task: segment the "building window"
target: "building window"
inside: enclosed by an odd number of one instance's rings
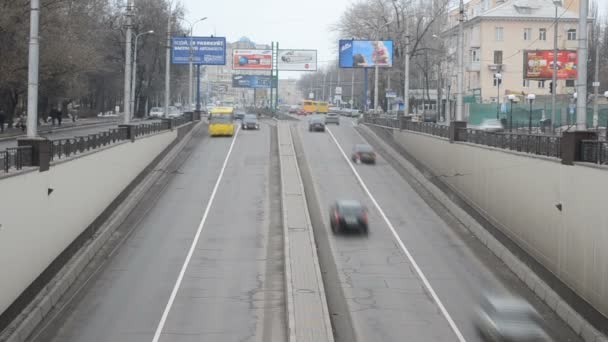
[[[498,65],[502,65],[503,55],[503,51],[496,50],[495,52],[494,50],[494,64]]]
[[[566,85],[564,86],[569,87],[575,87],[575,80],[569,79],[571,80],[566,80]]]
[[[576,29],[569,29],[567,32],[567,39],[571,41],[576,40]]]
[[[539,40],[544,41],[546,41],[546,37],[547,31],[545,28],[541,28],[539,31]]]
[[[524,40],[529,41],[527,40],[531,40],[532,33],[532,29],[530,28],[524,28]]]
[[[471,52],[471,62],[480,62],[479,49],[471,49],[470,54]]]
[[[523,82],[523,87],[525,88],[529,88],[530,86],[530,80],[526,79],[524,79]]]
[[[495,30],[495,40],[498,41],[503,41],[504,37],[504,31],[503,27],[496,27]]]
[[[545,88],[545,82],[543,79],[542,81],[538,81],[538,88]]]

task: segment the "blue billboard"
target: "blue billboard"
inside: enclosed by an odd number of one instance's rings
[[[190,42],[192,42],[192,48],[193,64],[208,65],[226,65],[226,41],[225,37],[172,37],[172,64],[190,64]]]
[[[379,66],[377,67],[392,67],[393,61],[393,41],[377,41],[355,40],[339,40],[339,66],[342,68],[362,68]]]
[[[271,76],[267,75],[246,75],[241,74],[237,75],[232,75],[232,88],[264,88],[266,89],[271,87]]]

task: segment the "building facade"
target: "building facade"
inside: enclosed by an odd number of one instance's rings
[[[555,88],[550,80],[546,81],[528,80],[524,79],[524,51],[529,50],[553,50],[554,44],[556,9],[558,18],[557,33],[557,49],[562,50],[576,50],[578,45],[577,36],[579,0],[567,0],[559,4],[551,0],[473,0],[465,5],[464,36],[464,55],[465,73],[464,81],[465,95],[474,96],[478,102],[486,103],[495,102],[499,99],[502,103],[506,94],[512,93],[542,96],[550,95],[553,87],[558,95],[565,95],[574,93],[575,80],[558,80]],[[456,65],[458,9],[450,12],[448,28],[442,33],[448,54],[445,72],[452,89],[456,89]],[[495,76],[500,73],[500,78]]]

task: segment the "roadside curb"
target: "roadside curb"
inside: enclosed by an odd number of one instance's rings
[[[5,330],[0,336],[0,341],[15,342],[24,342],[45,318],[52,308],[56,306],[83,270],[111,237],[114,232],[127,217],[145,194],[162,174],[153,170],[162,169],[169,165],[177,156],[185,145],[190,141],[194,132],[200,129],[204,122],[193,122],[191,129],[180,139],[178,134],[175,143],[166,150],[159,153],[160,160],[154,166],[121,202],[119,207],[107,217],[98,231],[87,242],[62,268],[57,274],[39,293],[28,306]]]
[[[333,334],[318,257],[315,239],[303,185],[294,147],[290,124],[286,122],[278,122],[277,130],[281,184],[282,217],[284,237],[285,281],[288,340],[290,342],[334,342]],[[295,273],[294,267],[298,268]]]
[[[540,278],[523,262],[508,249],[504,246],[490,233],[463,209],[453,202],[445,193],[429,180],[408,160],[390,146],[370,128],[365,125],[359,125],[358,129],[365,132],[366,138],[370,137],[377,143],[399,163],[455,217],[466,228],[495,255],[532,291],[544,302],[574,331],[587,342],[608,342],[608,338],[589,323],[579,314],[548,285]],[[381,129],[391,129],[386,126]]]

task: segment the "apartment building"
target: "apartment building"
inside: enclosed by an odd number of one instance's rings
[[[472,0],[465,5],[464,38],[464,52],[465,73],[464,77],[465,95],[474,96],[482,103],[496,102],[500,96],[501,103],[507,93],[532,93],[538,96],[549,95],[552,84],[551,80],[541,81],[524,79],[524,50],[552,50],[554,46],[555,20],[557,9],[557,47],[561,50],[576,50],[578,45],[577,36],[579,0],[564,0],[560,2],[551,0]],[[456,53],[458,9],[450,11],[447,30],[442,33],[448,54],[445,72],[450,81],[452,89],[456,89]],[[574,92],[575,80],[558,80],[555,89],[558,95],[570,94]],[[501,80],[494,76],[498,73],[501,75]]]

